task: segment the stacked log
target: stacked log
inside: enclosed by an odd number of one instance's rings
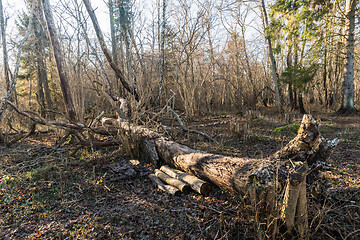
[[[160,189],[168,193],[174,195],[179,193],[172,189],[175,188],[180,191],[186,194],[193,190],[201,194],[206,194],[210,192],[211,188],[210,184],[194,176],[178,170],[177,169],[173,169],[167,166],[162,166],[161,169],[155,169],[155,174],[151,174],[149,177],[155,184],[161,182],[161,184],[157,184]],[[156,182],[153,178],[157,178]]]
[[[192,189],[200,194],[208,194],[211,190],[211,185],[208,183],[194,176],[178,170],[177,169],[173,169],[168,166],[165,165],[160,168],[160,170],[168,175],[174,179],[184,182],[188,183],[191,188]]]
[[[181,191],[173,186],[164,184],[155,174],[150,174],[149,177],[152,182],[161,190],[167,193],[172,195],[179,196],[181,192]]]
[[[155,175],[164,182],[170,185],[175,187],[181,191],[181,192],[188,193],[191,191],[191,187],[187,184],[182,181],[172,177],[158,169],[155,170]]]

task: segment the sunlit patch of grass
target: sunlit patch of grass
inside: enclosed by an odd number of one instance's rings
[[[288,133],[297,134],[298,131],[300,127],[300,124],[294,124],[296,123],[292,124],[291,124],[284,126],[279,127],[273,130],[273,133]]]

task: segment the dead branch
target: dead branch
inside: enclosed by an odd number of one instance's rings
[[[105,56],[111,67],[114,71],[117,77],[127,91],[134,95],[135,98],[138,102],[139,98],[136,88],[130,86],[128,82],[126,81],[123,73],[120,69],[115,63],[106,45],[105,40],[96,16],[94,11],[90,3],[91,2],[87,0],[83,0],[83,2],[85,6],[93,24],[100,46]]]
[[[84,124],[79,122],[77,123],[72,123],[64,121],[60,121],[50,120],[41,117],[38,113],[30,111],[25,111],[20,109],[13,103],[8,100],[4,99],[2,101],[6,101],[8,105],[12,107],[17,113],[26,117],[30,119],[35,123],[52,127],[68,130],[72,134],[79,140],[79,144],[86,146],[94,146],[105,147],[110,146],[119,145],[119,142],[111,140],[103,142],[101,141],[91,141],[87,140],[82,136],[81,131],[87,130],[95,133],[101,133],[93,129],[88,127]],[[102,133],[106,133],[103,131]]]
[[[34,134],[36,129],[36,124],[34,121],[31,126],[30,131],[27,133],[23,133],[16,136],[11,140],[7,143],[6,144],[7,147],[9,147],[15,143],[30,136]]]
[[[181,128],[184,132],[194,133],[202,136],[216,143],[219,143],[216,140],[207,134],[203,132],[197,130],[193,130],[186,127],[183,123],[179,115],[169,106],[166,108],[171,112],[178,122]]]

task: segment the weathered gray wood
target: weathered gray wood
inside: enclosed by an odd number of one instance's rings
[[[182,181],[175,178],[171,177],[167,174],[158,169],[155,170],[155,175],[164,182],[170,185],[175,187],[185,193],[189,193],[191,190],[191,189],[190,185],[187,184]]]
[[[181,194],[181,191],[178,189],[172,186],[164,184],[162,181],[153,174],[151,174],[148,176],[155,185],[161,190],[169,194],[177,196]]]
[[[211,185],[208,183],[194,176],[178,170],[177,169],[173,169],[167,166],[163,166],[159,169],[171,177],[187,183],[188,183],[193,190],[201,194],[206,194],[210,192],[211,190]]]

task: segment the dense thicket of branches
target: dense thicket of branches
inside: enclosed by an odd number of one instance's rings
[[[94,117],[104,110],[114,114],[113,106],[122,98],[142,103],[135,106],[150,108],[171,103],[172,107],[190,116],[221,112],[226,110],[239,112],[245,109],[253,109],[260,105],[276,106],[276,99],[282,99],[278,106],[305,111],[312,107],[336,110],[343,106],[353,111],[360,99],[359,88],[358,34],[359,4],[357,0],[337,1],[304,1],[276,0],[269,6],[263,6],[264,1],[211,1],[157,0],[155,4],[140,0],[113,0],[104,5],[94,1],[62,0],[50,2],[55,20],[59,42],[55,45],[63,54],[63,67],[68,79],[77,118],[81,121]],[[43,117],[55,118],[54,112],[65,112],[58,73],[52,52],[41,1],[37,0],[34,11],[33,30],[23,49],[16,91],[18,104],[24,109],[38,112]],[[6,54],[2,63],[6,73],[1,75],[1,89],[5,90],[9,85],[9,76],[14,68],[15,51],[19,47],[17,39],[24,35],[28,27],[31,8],[30,0],[23,10],[5,3],[4,10],[7,25],[2,28],[3,34],[6,28],[18,29],[2,35],[7,42],[10,70],[8,71]],[[96,28],[104,37],[99,43],[91,19],[96,16],[101,23]],[[86,1],[94,5],[91,18],[85,7]],[[280,80],[278,98],[275,93],[274,76]],[[268,23],[263,22],[264,13],[268,15]],[[269,58],[270,47],[275,59]],[[135,101],[134,94],[140,96]],[[106,46],[107,54],[102,52]]]

